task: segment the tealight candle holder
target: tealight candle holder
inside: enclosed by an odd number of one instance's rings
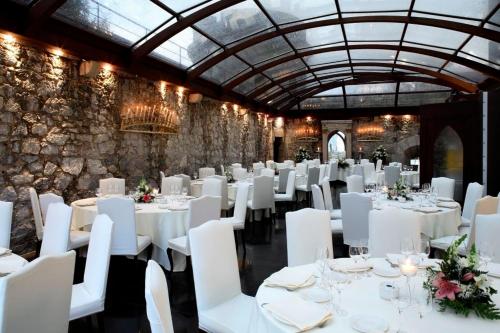
[[[418,270],[418,264],[415,258],[408,256],[407,257],[401,258],[399,261],[399,265],[400,271],[402,275],[406,276],[406,279],[410,304],[412,299],[411,294],[411,290],[410,279],[417,274]]]

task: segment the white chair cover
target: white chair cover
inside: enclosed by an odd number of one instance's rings
[[[223,210],[227,210],[231,209],[234,205],[234,202],[229,200],[228,193],[228,189],[227,176],[222,176],[217,175],[210,177],[217,179],[221,181],[221,209]],[[202,191],[203,195],[213,195],[211,194],[204,194],[203,192],[203,188],[202,186]]]
[[[368,230],[369,213],[372,208],[372,202],[371,198],[355,193],[341,193],[340,198],[342,214],[344,244],[351,245],[362,240],[368,240],[369,237]]]
[[[474,183],[470,183],[467,188],[462,214],[462,225],[470,226],[470,222],[473,218],[474,208],[476,201],[482,197],[483,193],[483,185],[476,182]]]
[[[333,161],[329,163],[329,171],[328,178],[329,176],[329,181],[336,181],[338,178],[338,163],[337,161]]]
[[[247,174],[248,176],[247,169],[239,167],[241,168],[233,168],[232,174],[234,179],[237,180],[241,180],[247,178]]]
[[[286,168],[288,168],[288,165],[284,163],[275,163],[276,169],[278,170]]]
[[[6,248],[10,248],[11,226],[12,222],[13,204],[14,203],[10,202],[0,201],[0,247]]]
[[[224,165],[221,164],[220,167],[221,171],[221,175],[223,175],[224,177],[225,173],[225,170]]]
[[[161,194],[166,195],[177,194],[181,193],[183,185],[183,179],[179,177],[175,176],[169,176],[171,177],[166,177],[162,179],[161,190]]]
[[[476,223],[476,231],[475,242],[477,250],[481,251],[487,248],[493,256],[492,261],[495,262],[500,263],[500,243],[498,240],[500,233],[500,214],[492,214],[490,215],[477,215],[475,223]]]
[[[293,168],[295,164],[293,160],[284,160],[284,162],[289,168]]]
[[[376,166],[375,170],[376,172],[380,172],[382,169],[382,160],[378,159],[376,162]]]
[[[305,163],[297,163],[296,166],[296,172],[298,176],[302,176],[306,175],[307,169],[307,164]]]
[[[161,180],[166,177],[164,172],[163,171],[159,171],[160,175],[160,182],[161,184]]]
[[[311,184],[311,188],[313,199],[313,205],[315,209],[320,210],[325,210],[325,207],[323,199],[323,195],[319,186],[315,184],[313,184],[312,186]]]
[[[241,290],[235,242],[232,225],[216,221],[210,221],[197,228],[190,229],[189,235],[192,245],[191,251],[192,259],[193,276],[195,287],[196,301],[199,320],[199,328],[207,332],[247,332],[250,326],[251,314],[255,309],[255,300],[251,297],[242,294]]]
[[[319,172],[319,180],[321,180],[325,177],[326,173],[327,165],[323,164],[322,163],[319,167],[320,171]]]
[[[385,184],[390,188],[392,188],[396,182],[400,179],[400,175],[401,171],[399,167],[397,166],[387,166],[384,168],[385,178]]]
[[[364,185],[364,177],[363,166],[360,164],[355,164],[352,169],[352,175],[358,175],[362,177],[363,183]]]
[[[323,194],[324,203],[325,209],[329,211],[333,211],[333,202],[331,193],[330,184],[328,180],[329,179],[325,177],[321,182],[321,186]]]
[[[72,208],[62,203],[51,203],[48,208],[46,222],[44,230],[44,234],[40,250],[40,256],[43,256],[61,254],[67,252],[69,247],[70,237],[71,220]]]
[[[37,194],[34,188],[29,188],[30,199],[31,203],[34,220],[35,224],[37,238],[40,242],[43,238],[44,226],[41,211],[39,199]]]
[[[221,198],[213,196],[203,196],[196,199],[189,200],[189,205],[188,217],[189,225],[189,230],[200,226],[206,222],[212,220],[216,220],[220,219],[221,203]],[[187,241],[187,245],[188,253],[190,253],[190,242],[188,237]]]
[[[311,187],[314,183],[315,184],[317,185],[319,182],[319,175],[320,169],[316,167],[309,167],[308,170],[307,182],[305,188],[299,187],[296,189],[303,191],[311,191]]]
[[[355,165],[355,163],[354,159],[350,158],[345,160],[350,166],[351,167]]]
[[[282,202],[283,201],[295,201],[295,182],[296,180],[295,171],[291,170],[288,174],[288,178],[286,184],[286,192],[284,193],[280,193],[274,194],[274,200]],[[290,170],[288,169],[282,169],[285,170]]]
[[[69,251],[61,254],[41,257],[27,264],[19,270],[0,279],[0,325],[2,333],[32,333],[68,333],[71,292],[75,262],[75,251]]]
[[[255,172],[256,169],[265,168],[265,164],[261,162],[256,162],[252,164],[252,167]]]
[[[376,184],[377,180],[376,181],[376,176],[374,164],[367,162],[369,163],[362,164],[364,180],[364,183],[365,185],[370,184]]]
[[[370,159],[361,159],[360,162],[361,166],[362,165],[370,163],[369,160]]]
[[[398,162],[392,162],[388,164],[390,165],[388,166],[395,166],[399,168],[401,172],[402,167],[402,163]]]
[[[151,333],[174,333],[173,325],[170,306],[168,287],[163,270],[158,263],[153,260],[149,260],[146,270],[145,283],[145,288],[146,310],[151,329]]]
[[[312,160],[313,162],[315,167],[319,167],[321,164],[321,163],[320,159],[314,159]]]
[[[115,223],[113,233],[111,249],[111,255],[137,255],[151,244],[151,238],[148,236],[138,236],[136,232],[135,209],[135,204],[133,200],[129,198],[117,198],[99,199],[97,201],[97,210],[98,214],[106,214]]]
[[[282,193],[286,191],[288,179],[288,176],[291,170],[290,168],[287,168],[279,170],[278,185],[277,193]]]
[[[287,212],[285,216],[286,222],[287,250],[288,262],[288,266],[296,266],[315,263],[318,249],[325,247],[329,249],[329,257],[333,259],[333,248],[330,223],[330,217],[328,211],[306,208],[293,212]]]
[[[176,174],[175,177],[178,177],[182,179],[182,187],[187,189],[187,195],[191,195],[191,178],[189,175],[183,174]]]
[[[274,177],[275,173],[276,172],[272,169],[264,168],[266,169],[262,169],[261,174],[262,176],[273,177]],[[281,170],[285,170],[283,169],[278,169]]]
[[[220,197],[222,201],[222,180],[217,178],[214,178],[213,176],[205,179],[202,186],[202,196],[209,196]]]
[[[208,177],[211,176],[215,175],[215,168],[205,167],[201,167],[203,168],[199,168],[199,179],[203,179]]]
[[[265,164],[266,166],[266,168],[275,169],[275,165],[273,164],[276,163],[272,160],[267,160]]]
[[[274,209],[274,177],[259,176],[254,178],[254,185],[252,197],[247,206],[252,210],[263,209]]]
[[[354,192],[360,193],[364,193],[364,190],[363,177],[362,177],[358,175],[353,175],[346,177],[347,188],[347,192],[349,193]]]
[[[62,197],[52,193],[47,193],[39,195],[39,199],[40,207],[42,215],[42,218],[45,224],[47,213],[48,206],[52,203],[64,203],[64,199]]]
[[[242,164],[240,163],[232,163],[231,166],[233,169],[240,168],[242,168]]]
[[[235,203],[234,213],[233,217],[221,218],[220,219],[221,222],[232,222],[234,230],[243,230],[245,226],[248,196],[249,192],[249,188],[250,184],[242,182],[238,184]]]
[[[437,195],[441,197],[444,197],[453,199],[454,197],[455,180],[451,178],[443,177],[439,177],[435,178],[432,178],[431,183],[431,187],[432,187],[437,191]]]
[[[119,178],[109,178],[105,179],[100,179],[99,182],[99,187],[101,191],[101,194],[106,195],[125,195],[125,179]]]
[[[106,215],[97,215],[92,226],[91,236],[88,248],[83,282],[72,286],[72,292],[70,314],[70,320],[72,320],[100,312],[104,310],[105,298],[108,275],[113,229],[114,222]]]
[[[418,216],[419,213],[394,207],[389,207],[382,210],[371,210],[369,214],[369,244],[372,257],[385,257],[387,253],[400,253],[401,247],[401,241],[405,238],[409,238],[414,241],[414,246],[418,246],[421,237]]]

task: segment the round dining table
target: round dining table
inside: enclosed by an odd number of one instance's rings
[[[164,206],[157,203],[135,203],[136,210],[135,214],[136,224],[136,234],[150,236],[152,239],[153,248],[152,257],[167,269],[171,269],[166,251],[168,247],[168,240],[186,235],[188,227],[188,214],[187,205],[177,210],[164,208]],[[87,229],[91,226],[97,214],[96,198],[88,198],[74,201],[71,205],[73,209],[72,224],[72,228],[78,229],[82,228]],[[173,250],[174,271],[183,271],[185,267],[185,256]]]
[[[389,329],[384,332],[394,332],[397,327],[398,316],[396,308],[390,300],[383,299],[380,295],[380,285],[388,283],[406,289],[406,277],[402,276],[389,278],[376,275],[372,270],[357,279],[353,279],[353,274],[349,274],[350,280],[342,292],[340,307],[348,313],[343,316],[338,315],[329,302],[315,303],[307,296],[310,288],[318,288],[320,281],[319,265],[311,264],[296,267],[301,271],[311,272],[315,277],[315,282],[309,286],[291,291],[284,288],[266,286],[264,282],[259,288],[256,295],[256,300],[260,313],[259,324],[262,331],[271,332],[298,332],[297,328],[284,323],[276,318],[265,306],[274,302],[281,302],[298,297],[309,302],[310,306],[320,305],[332,313],[332,318],[320,327],[313,328],[309,332],[342,333],[359,332],[352,327],[353,318],[374,317],[385,322]],[[411,305],[402,311],[401,328],[408,333],[442,333],[446,332],[461,333],[469,333],[473,332],[490,333],[500,332],[500,321],[481,319],[471,313],[467,318],[448,311],[444,312],[438,312],[438,305],[434,303],[432,311],[421,315],[416,301],[412,301]],[[419,270],[418,275],[411,278],[410,282],[413,298],[423,292],[422,284],[425,278],[424,270]],[[368,260],[376,267],[382,267],[391,265],[383,258],[372,258]],[[498,290],[500,286],[500,278],[489,277],[494,288]],[[496,305],[500,307],[500,295],[491,296]],[[338,299],[336,293],[333,299],[335,304]],[[381,332],[376,329],[372,332]],[[343,258],[342,260],[352,260]]]
[[[0,258],[0,278],[14,272],[18,270],[28,263],[28,261],[22,257],[11,252],[5,252],[7,253],[1,255]]]

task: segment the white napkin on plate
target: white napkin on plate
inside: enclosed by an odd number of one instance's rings
[[[357,263],[350,259],[345,260],[341,260],[337,259],[329,262],[330,268],[336,271],[347,273],[350,272],[364,271],[373,268],[373,266],[370,262],[361,260],[362,261],[357,262]]]
[[[325,307],[309,301],[306,301],[294,295],[290,295],[280,300],[263,305],[263,307],[269,311],[274,318],[283,323],[297,328],[300,332],[308,330],[321,325],[330,319],[331,319],[332,315]]]
[[[437,205],[437,207],[447,208],[451,208],[451,209],[455,208],[460,207],[460,204],[456,202],[438,202]]]
[[[415,211],[425,213],[435,213],[440,211],[441,210],[437,207],[419,207],[421,208],[416,208]]]
[[[6,248],[0,247],[0,256],[6,255],[12,253],[12,251],[10,249]]]
[[[269,287],[281,287],[292,290],[300,288],[306,286],[311,285],[314,281],[314,277],[311,271],[302,268],[292,267],[285,267],[277,272],[273,274],[264,281],[265,285]]]

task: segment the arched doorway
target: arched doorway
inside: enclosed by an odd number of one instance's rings
[[[434,154],[433,177],[446,177],[455,179],[455,198],[462,198],[463,178],[463,143],[456,131],[449,126],[446,126],[440,133],[434,144]]]
[[[327,147],[328,151],[328,160],[335,159],[336,159],[340,156],[345,158],[346,154],[346,134],[339,130],[332,132],[329,136]]]

